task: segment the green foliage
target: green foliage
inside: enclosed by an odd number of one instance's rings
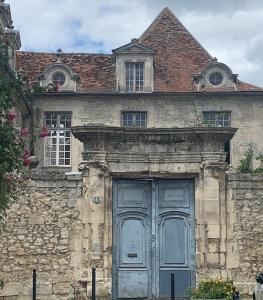
[[[233,281],[231,280],[226,280],[218,279],[214,280],[212,279],[209,279],[202,281],[199,283],[197,288],[193,289],[190,290],[190,294],[192,299],[230,299],[232,298],[232,294],[235,289],[233,285]]]
[[[49,83],[47,87],[43,87],[38,84],[40,83],[36,83],[32,85],[32,90],[31,88],[32,93],[44,93],[55,92],[57,91],[56,87],[53,83]]]
[[[260,162],[260,166],[254,170],[253,169],[253,164],[252,166],[253,158],[253,151],[251,145],[247,151],[246,151],[244,155],[244,159],[240,160],[240,165],[239,163],[238,171],[241,173],[256,173],[263,174],[263,153],[259,153],[259,155],[255,158]]]
[[[0,230],[3,225],[3,221],[5,214],[5,212],[9,205],[15,198],[18,189],[22,181],[20,174],[23,169],[23,155],[25,147],[25,143],[18,129],[14,125],[14,120],[10,119],[10,113],[13,114],[12,109],[15,105],[15,101],[20,97],[23,92],[24,84],[18,79],[17,79],[11,71],[8,65],[8,61],[2,50],[0,53],[0,142],[0,216]],[[4,49],[4,47],[0,39],[0,49]]]
[[[257,159],[260,163],[260,166],[253,171],[256,173],[263,173],[263,153],[261,153],[256,157],[256,161]]]
[[[244,159],[242,159],[240,160],[240,164],[238,168],[239,172],[242,173],[252,173],[253,171],[252,165],[253,157],[253,151],[251,145],[247,151],[246,151],[244,155]]]

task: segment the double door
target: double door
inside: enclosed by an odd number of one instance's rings
[[[194,221],[194,197],[193,182],[189,180],[115,180],[113,190],[113,295],[113,299],[169,299],[171,289],[171,273],[174,273],[175,281],[175,298],[188,298],[187,289],[195,284],[195,244]]]

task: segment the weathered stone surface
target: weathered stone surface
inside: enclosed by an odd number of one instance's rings
[[[227,199],[229,206],[233,207],[233,222],[229,223],[227,241],[228,247],[228,261],[227,265],[228,271],[234,279],[242,293],[251,294],[251,287],[255,281],[255,275],[262,270],[263,262],[263,189],[263,176],[257,175],[236,174],[238,175],[232,174],[227,185],[229,198]],[[239,186],[234,186],[230,184],[233,180],[237,180],[240,176]]]
[[[47,187],[40,187],[39,182],[32,181],[26,189],[21,191],[21,195],[8,212],[6,220],[6,230],[1,233],[0,246],[1,255],[0,256],[0,277],[3,278],[6,284],[4,289],[0,291],[0,296],[15,296],[19,295],[19,299],[32,299],[32,270],[35,266],[37,270],[37,291],[39,299],[61,299],[56,296],[56,291],[60,290],[62,296],[62,288],[55,287],[51,284],[59,284],[59,282],[71,281],[74,277],[73,269],[70,266],[71,257],[70,246],[74,237],[73,232],[74,227],[79,221],[79,211],[77,208],[81,193],[75,191],[74,199],[75,205],[70,207],[68,204],[74,192],[74,188],[70,187],[66,187],[66,183],[58,187],[51,188],[48,181],[42,183]],[[67,298],[66,290],[68,290],[64,285],[64,294]]]
[[[3,290],[0,290],[0,296],[17,296],[22,293],[23,289],[23,285],[20,283],[9,283],[4,286]]]

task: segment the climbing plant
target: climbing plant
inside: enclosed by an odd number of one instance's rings
[[[259,153],[259,154],[256,158],[257,161],[259,161],[259,166],[255,169],[253,169],[253,160],[254,154],[251,145],[250,145],[248,149],[244,154],[244,158],[240,160],[240,163],[238,167],[238,171],[241,173],[256,173],[263,174],[263,153]]]
[[[238,169],[240,172],[241,173],[252,173],[253,171],[252,165],[253,157],[253,151],[251,145],[246,152],[244,154],[244,158],[240,160],[240,163]]]
[[[25,138],[28,134],[28,128],[17,128],[15,125],[18,115],[15,110],[17,100],[22,94],[25,95],[25,87],[22,81],[16,77],[9,66],[8,45],[0,38],[0,230],[2,229],[4,217],[7,209],[12,201],[14,200],[18,189],[21,185],[23,180],[21,174],[24,165],[29,165],[29,161],[30,151],[28,146],[26,145]]]
[[[260,153],[256,158],[256,160],[258,160],[260,164],[259,167],[258,167],[253,171],[256,173],[263,173],[263,153]]]

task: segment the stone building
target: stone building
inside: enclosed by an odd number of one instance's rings
[[[107,54],[64,53],[59,49],[57,53],[17,52],[17,70],[28,78],[31,85],[38,89],[33,99],[34,128],[47,126],[48,136],[35,142],[34,153],[39,159],[39,165],[31,170],[28,186],[8,212],[6,221],[7,227],[0,240],[0,275],[6,280],[6,286],[0,294],[4,299],[31,299],[31,269],[38,268],[38,299],[78,299],[73,297],[79,286],[87,296],[91,294],[91,267],[97,267],[97,294],[99,299],[166,299],[170,295],[170,273],[175,272],[175,291],[178,298],[187,297],[187,290],[202,278],[214,277],[232,278],[243,294],[250,294],[256,272],[262,268],[263,254],[263,176],[237,173],[237,169],[247,150],[252,147],[255,158],[263,149],[262,129],[263,101],[262,89],[239,80],[229,67],[213,58],[194,38],[167,7],[165,8],[141,36]],[[254,168],[260,163],[253,159]]]

